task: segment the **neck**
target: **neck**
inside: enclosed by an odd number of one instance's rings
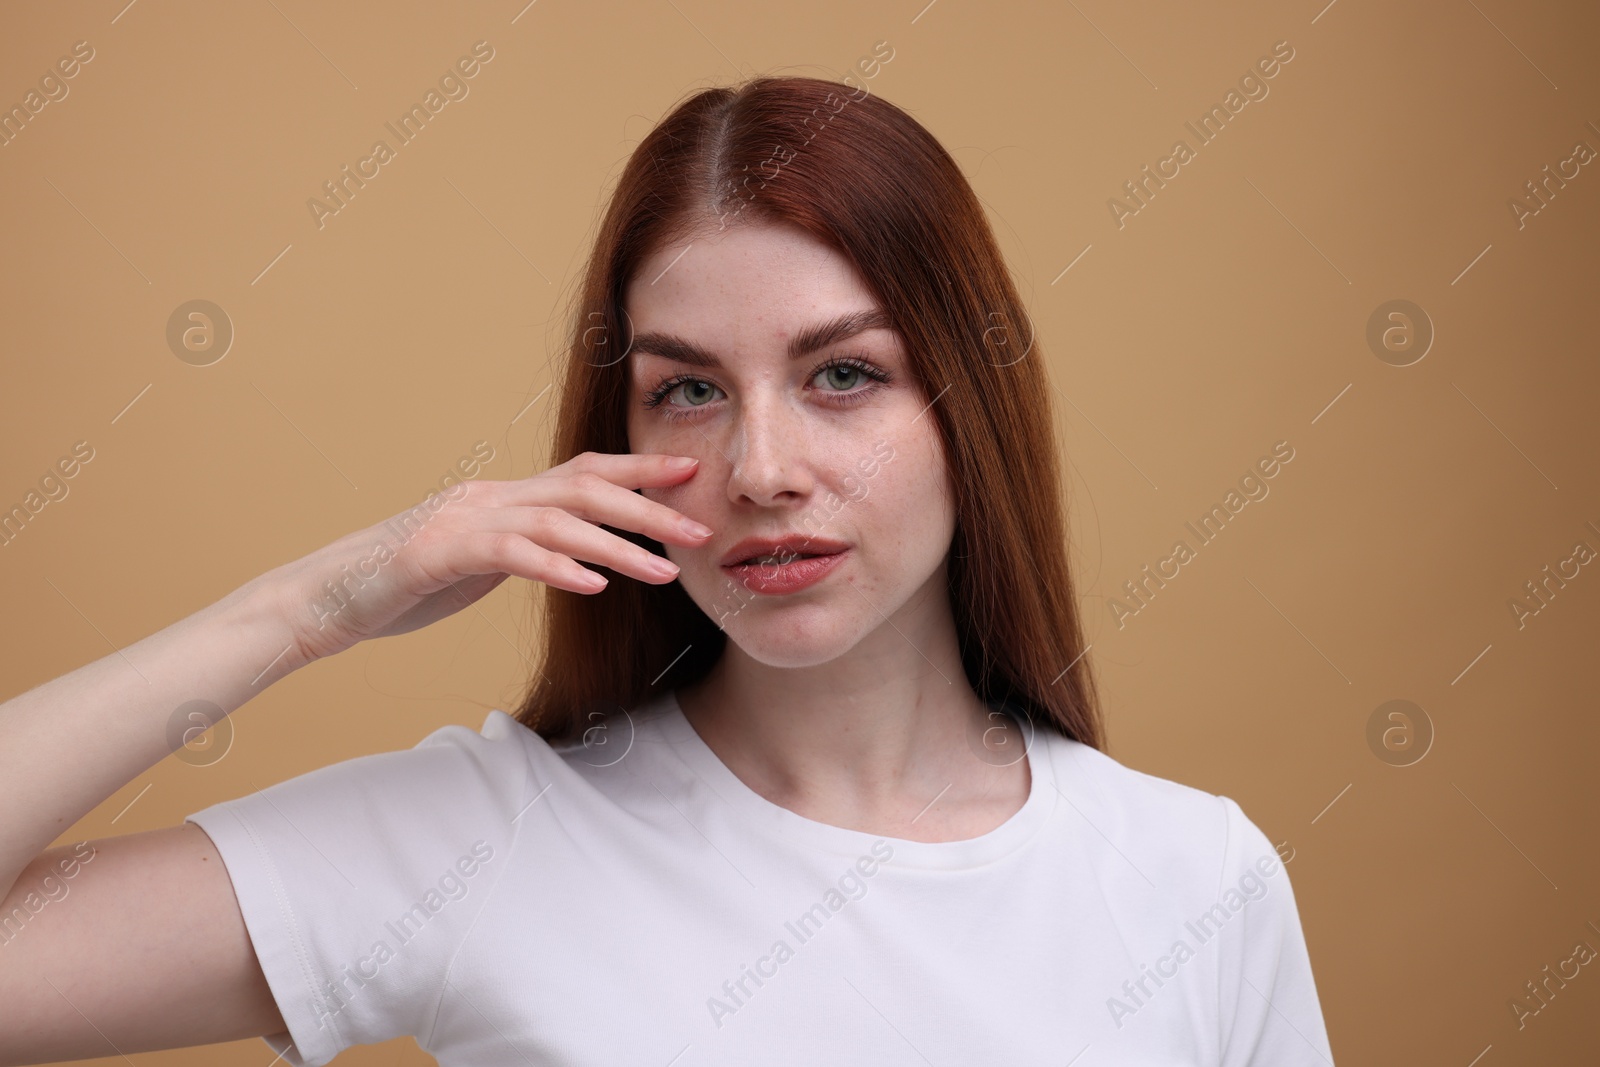
[[[975,750],[993,719],[965,676],[947,594],[939,582],[928,596],[938,604],[909,603],[843,655],[827,663],[801,668],[773,667],[753,659],[732,640],[708,676],[677,691],[685,717],[722,762],[751,789],[772,802],[815,821],[908,840],[958,840],[981,835],[1004,822],[1022,806],[1031,785],[1026,760],[984,759]]]

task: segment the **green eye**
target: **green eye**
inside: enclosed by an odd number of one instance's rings
[[[715,388],[711,383],[698,379],[694,379],[681,383],[684,390],[684,398],[689,402],[690,406],[701,406],[712,398]],[[691,393],[698,388],[704,391],[704,398],[697,400],[692,398]]]
[[[823,374],[827,376],[830,383],[842,390],[847,389],[856,384],[856,380],[862,372],[858,366],[840,363],[832,365],[824,370]]]
[[[852,387],[864,384],[863,378],[879,383],[887,383],[893,379],[889,372],[869,361],[858,356],[841,356],[829,360],[814,373],[813,378],[818,379],[826,375],[829,385],[826,391],[843,393],[848,392],[858,392],[864,394],[872,391],[872,387],[856,390]]]

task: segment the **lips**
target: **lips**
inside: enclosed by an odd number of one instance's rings
[[[842,552],[813,556],[787,557],[788,562],[772,563],[738,563],[721,568],[725,574],[753,593],[775,596],[782,596],[798,592],[822,581],[831,573],[838,569],[849,556],[849,549]]]
[[[821,538],[806,534],[794,534],[775,538],[755,537],[744,539],[732,546],[722,557],[720,563],[724,568],[768,557],[776,557],[779,562],[786,562],[798,558],[837,555],[850,547],[845,543],[827,538]]]

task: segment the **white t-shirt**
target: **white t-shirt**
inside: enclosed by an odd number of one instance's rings
[[[1135,771],[1089,747],[1040,728],[1029,749],[1031,795],[1009,821],[974,839],[932,843],[881,837],[813,821],[770,802],[741,782],[702,741],[669,693],[611,721],[590,743],[550,744],[500,710],[490,711],[479,733],[450,724],[411,748],[340,762],[190,815],[219,848],[287,1033],[265,1038],[291,1065],[317,1067],[347,1047],[410,1034],[445,1067],[899,1064],[903,1065],[1320,1067],[1333,1062],[1291,885],[1273,846],[1232,800]]]

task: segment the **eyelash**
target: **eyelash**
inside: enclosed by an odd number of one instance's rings
[[[662,404],[667,396],[680,385],[692,382],[703,382],[714,385],[703,378],[692,375],[676,375],[666,379],[646,394],[642,404],[650,410],[661,406],[664,417],[671,419],[693,417],[690,413],[706,405],[697,405],[681,408]],[[836,366],[850,367],[859,371],[867,378],[877,383],[886,384],[894,379],[889,372],[858,356],[837,356],[816,367],[808,376],[808,380]],[[843,407],[850,406],[878,392],[878,387],[874,385],[848,391],[822,390],[836,398],[828,402]]]

